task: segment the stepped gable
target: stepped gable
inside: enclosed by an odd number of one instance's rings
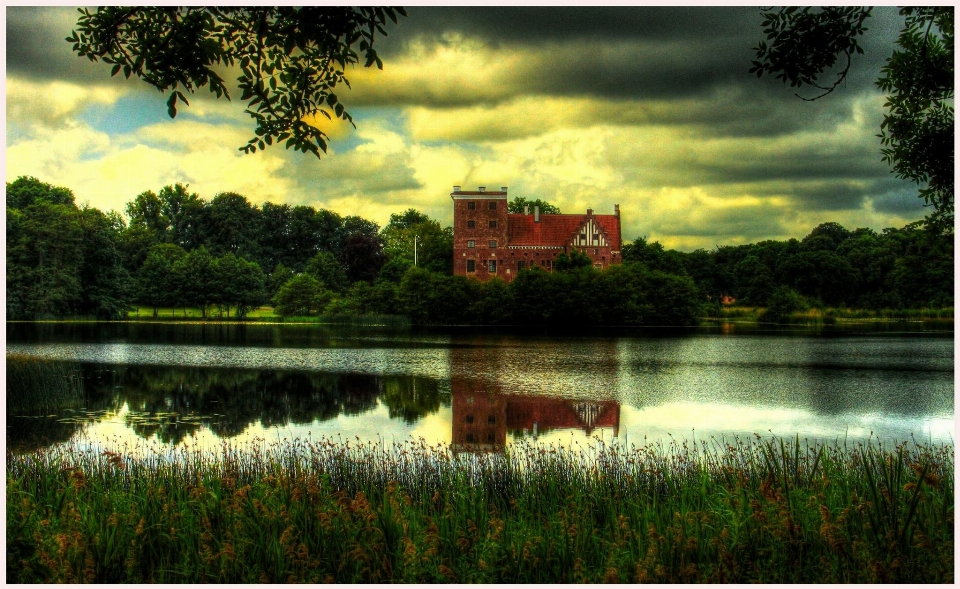
[[[507,214],[509,246],[563,246],[568,245],[588,218],[581,214],[540,214],[540,221],[536,222],[533,215],[517,214]],[[592,217],[600,227],[609,243],[609,247],[614,250],[620,250],[618,223],[619,219],[614,215],[593,215]]]

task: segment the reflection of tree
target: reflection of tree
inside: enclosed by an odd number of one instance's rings
[[[145,366],[100,366],[90,369],[89,381],[95,396],[115,407],[127,405],[130,410],[125,422],[137,435],[146,438],[156,435],[161,442],[175,444],[204,427],[221,437],[237,436],[253,423],[259,423],[265,428],[292,423],[304,424],[332,419],[341,414],[356,415],[375,409],[381,385],[379,376],[220,368]],[[430,384],[418,383],[418,389],[430,388]]]
[[[36,418],[32,417],[12,416],[8,415],[6,419],[6,442],[8,450],[16,452],[32,452],[54,444],[67,442],[81,427],[79,422],[60,422],[57,418],[47,417]]]
[[[437,381],[417,377],[321,373],[223,368],[82,364],[86,411],[117,413],[126,405],[125,426],[144,439],[155,437],[164,444],[176,444],[206,428],[219,437],[228,438],[242,433],[252,424],[258,423],[264,428],[329,420],[341,415],[360,415],[376,408],[381,394],[392,418],[401,419],[410,424],[450,402],[449,392],[441,392]],[[63,423],[33,419],[30,423],[8,423],[7,441],[11,447],[41,448],[49,444],[66,441],[81,427],[78,423]]]
[[[438,411],[441,404],[450,405],[450,393],[442,393],[439,389],[439,381],[420,377],[387,376],[382,379],[382,386],[381,401],[389,408],[389,417],[403,419],[405,423],[412,424],[427,415]]]

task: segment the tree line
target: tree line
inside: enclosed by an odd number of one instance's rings
[[[342,216],[330,210],[265,202],[259,208],[237,193],[220,193],[207,202],[181,183],[138,194],[126,207],[126,217],[76,203],[72,191],[23,176],[7,186],[7,318],[32,319],[85,316],[103,319],[122,318],[135,304],[153,308],[199,308],[204,315],[243,317],[252,309],[271,304],[278,316],[401,314],[420,324],[689,325],[716,309],[722,296],[734,296],[739,304],[763,307],[773,304],[883,308],[953,306],[953,244],[951,238],[931,232],[917,222],[900,229],[850,231],[835,223],[823,223],[801,240],[770,241],[684,253],[641,238],[623,247],[623,264],[598,271],[579,253],[559,257],[551,273],[538,268],[524,270],[508,285],[497,279],[486,283],[452,275],[453,230],[413,209],[392,216],[386,227],[358,216]],[[542,201],[527,201],[518,197],[510,206],[521,211],[524,204],[538,204],[542,210],[560,210]]]
[[[736,298],[737,304],[756,307],[767,307],[785,297],[793,299],[800,307],[843,307],[873,310],[954,306],[954,252],[953,235],[936,232],[919,220],[902,228],[887,228],[879,232],[866,228],[850,230],[835,222],[819,224],[804,238],[781,241],[769,240],[747,245],[719,246],[711,251],[700,249],[689,253],[666,250],[657,243],[638,239],[624,247],[623,259],[641,262],[651,268],[683,270],[707,299],[715,304],[725,295]]]

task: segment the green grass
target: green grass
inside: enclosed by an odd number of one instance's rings
[[[938,308],[904,309],[884,309],[876,310],[827,307],[823,309],[812,308],[805,311],[791,313],[784,321],[785,324],[824,325],[863,322],[909,321],[954,321],[954,307]],[[717,319],[750,321],[762,321],[765,309],[760,307],[723,307]]]
[[[402,327],[410,327],[410,322],[407,317],[395,315],[366,315],[356,316],[346,315],[291,317],[284,317],[274,314],[273,307],[261,307],[250,311],[242,320],[232,315],[229,318],[225,315],[221,316],[217,314],[216,309],[208,309],[206,321],[243,321],[269,323],[307,323],[337,325]],[[176,309],[166,308],[159,309],[158,316],[154,319],[152,307],[139,307],[128,313],[127,320],[134,321],[177,321],[204,320],[199,308]]]
[[[72,448],[57,452],[7,456],[7,579],[11,582],[539,582],[865,582],[953,582],[953,447],[909,444],[807,445],[759,439],[755,441],[676,443],[638,448],[604,445],[566,449],[518,444],[499,454],[454,454],[445,446],[305,440],[241,448],[225,445],[215,454],[182,449],[171,458],[130,456]]]
[[[7,413],[19,414],[40,413],[45,414],[67,408],[77,407],[83,400],[83,386],[80,378],[79,365],[71,362],[50,360],[19,354],[6,354],[6,385],[5,390]]]

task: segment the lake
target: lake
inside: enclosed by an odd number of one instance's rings
[[[476,329],[399,330],[299,325],[163,323],[7,323],[7,351],[76,363],[82,375],[84,404],[49,415],[7,415],[7,445],[14,450],[33,450],[64,443],[108,449],[152,448],[156,451],[307,437],[391,442],[417,438],[462,449],[497,449],[521,440],[565,446],[599,439],[630,444],[775,435],[817,441],[911,440],[954,443],[954,342],[951,323],[946,329],[920,324],[773,329],[727,324],[688,329],[621,330],[571,334]]]

